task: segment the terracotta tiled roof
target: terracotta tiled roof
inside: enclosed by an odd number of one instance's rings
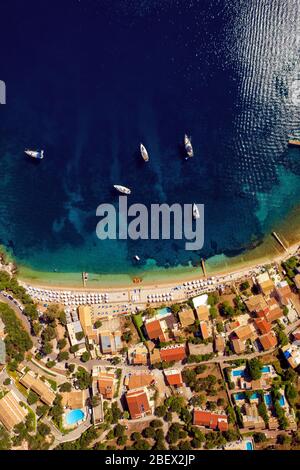
[[[218,352],[222,352],[224,350],[225,346],[225,342],[224,338],[220,335],[215,337],[215,350]]]
[[[237,339],[232,339],[232,345],[235,353],[238,354],[239,354],[245,351],[246,349],[246,347],[244,343],[238,339],[236,338]]]
[[[271,329],[271,324],[264,318],[259,318],[254,320],[256,326],[261,334],[263,334],[268,333]]]
[[[131,374],[128,381],[127,386],[129,390],[147,386],[151,385],[154,381],[154,377],[152,374],[148,373],[137,373],[135,374]]]
[[[277,339],[275,333],[272,331],[270,331],[270,332],[264,335],[259,337],[260,342],[264,350],[268,350],[271,349],[277,345]]]
[[[252,337],[254,332],[250,325],[244,325],[235,330],[235,333],[238,338],[243,341]]]
[[[145,389],[136,389],[129,391],[126,395],[126,399],[130,415],[132,419],[136,419],[141,417],[145,414],[151,413],[151,409]]]
[[[159,336],[163,336],[163,331],[160,324],[159,320],[153,320],[153,321],[146,323],[145,326],[149,339],[155,339],[161,337]]]
[[[175,346],[167,347],[160,350],[160,355],[162,360],[168,362],[175,361],[175,362],[183,360],[186,356],[185,345],[177,345]]]
[[[182,376],[180,371],[178,370],[165,370],[164,372],[168,385],[175,386],[182,386],[183,384]]]
[[[226,414],[221,414],[213,413],[209,411],[198,410],[194,410],[194,417],[193,424],[196,425],[209,427],[211,429],[218,429],[221,431],[227,431],[228,429],[228,420]]]
[[[209,334],[207,324],[207,323],[203,321],[201,322],[200,323],[200,328],[202,337],[204,340],[209,338]]]
[[[282,317],[283,316],[283,312],[279,305],[277,303],[276,307],[275,304],[265,316],[266,320],[271,323],[272,322]]]
[[[105,373],[105,372],[101,374],[100,374],[97,381],[98,389],[100,393],[104,398],[108,399],[112,399],[114,394],[114,374]]]

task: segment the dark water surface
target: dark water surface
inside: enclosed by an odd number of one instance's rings
[[[129,272],[137,269],[132,262],[133,255],[140,254],[143,268],[150,258],[163,267],[199,262],[199,256],[209,257],[223,253],[232,256],[256,243],[300,201],[300,150],[287,148],[287,135],[300,129],[300,113],[293,94],[300,72],[299,2],[292,0],[163,0],[93,0],[33,1],[1,0],[0,50],[1,54],[0,77],[7,84],[7,104],[0,107],[0,240],[21,263],[39,270],[76,272],[83,270],[99,273]],[[185,251],[183,241],[99,241],[96,236],[96,208],[100,203],[117,202],[117,195],[112,189],[112,184],[122,184],[133,189],[129,202],[152,203],[205,203],[205,244],[200,253]],[[192,135],[195,157],[189,161],[183,160],[180,147],[185,132]],[[23,154],[26,147],[45,149],[45,159],[37,164]],[[145,143],[150,155],[150,163],[144,164],[137,150],[140,142]]]

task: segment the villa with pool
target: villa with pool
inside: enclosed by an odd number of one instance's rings
[[[257,380],[252,380],[247,371],[246,366],[236,367],[238,368],[231,369],[228,375],[230,380],[234,385],[234,390],[244,390],[267,389],[271,387],[273,379],[278,375],[272,365],[264,365],[261,370],[262,374],[261,378]]]
[[[64,407],[63,424],[66,429],[71,429],[83,423],[87,419],[88,415],[88,410],[86,402],[87,398],[86,391],[82,390],[78,390],[80,391],[75,391],[62,393],[63,398],[62,400],[62,404]]]

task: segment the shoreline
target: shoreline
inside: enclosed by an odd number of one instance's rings
[[[125,283],[121,282],[107,283],[107,281],[99,282],[97,279],[97,285],[93,285],[89,282],[85,288],[82,284],[50,283],[40,279],[34,280],[17,276],[22,283],[44,288],[59,290],[94,291],[118,291],[122,289],[130,290],[135,289],[152,289],[168,287],[173,287],[184,282],[199,279],[206,279],[200,267],[198,268],[193,268],[193,271],[178,273],[177,277],[171,276],[167,280],[160,276],[156,279],[149,279],[145,276],[142,283],[136,285],[132,281]],[[296,243],[290,245],[286,251],[272,255],[267,255],[251,260],[240,261],[232,265],[231,270],[229,266],[225,266],[221,269],[217,271],[207,268],[208,277],[225,277],[238,275],[243,278],[251,270],[273,263],[280,263],[298,252],[300,245],[300,240]],[[78,276],[78,273],[71,273],[70,276]],[[125,275],[118,275],[123,279]],[[63,277],[68,276],[64,272]]]
[[[17,278],[23,283],[54,289],[99,290],[140,289],[154,287],[170,286],[187,281],[206,278],[201,267],[188,267],[180,266],[166,269],[157,267],[139,272],[134,275],[122,273],[108,274],[89,273],[89,277],[86,287],[83,288],[82,273],[74,273],[40,272],[18,264]],[[300,206],[296,206],[291,212],[287,218],[279,225],[271,228],[277,232],[287,248],[287,252],[283,249],[270,233],[265,236],[261,244],[238,255],[231,258],[224,255],[217,255],[205,261],[207,276],[220,276],[241,273],[255,267],[281,261],[296,252],[300,244]],[[142,282],[138,283],[133,282],[134,277],[142,278]],[[11,256],[7,255],[9,260],[14,263],[16,262]]]

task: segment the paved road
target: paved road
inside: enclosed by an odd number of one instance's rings
[[[31,327],[30,323],[25,315],[23,315],[19,308],[18,308],[14,302],[6,297],[1,293],[0,294],[0,301],[5,303],[11,307],[14,311],[15,312],[17,317],[19,318],[23,325],[26,331],[30,334],[31,328]]]

